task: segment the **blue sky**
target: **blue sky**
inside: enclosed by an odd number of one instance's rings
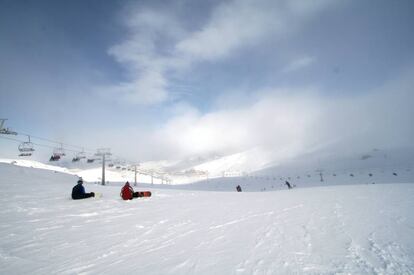
[[[2,1],[0,7],[0,117],[8,118],[8,126],[23,132],[88,147],[109,146],[118,154],[135,160],[178,158],[199,154],[216,153],[227,154],[259,147],[287,159],[317,148],[350,145],[357,151],[377,147],[409,146],[414,130],[410,123],[412,117],[414,58],[414,4],[411,0],[389,1],[266,0],[210,1]],[[0,147],[5,155],[15,151],[16,144],[1,140]]]

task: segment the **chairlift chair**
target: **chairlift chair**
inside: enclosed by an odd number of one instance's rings
[[[0,134],[11,135],[18,135],[18,133],[8,128],[3,128],[3,126],[5,122],[8,119],[0,119]]]
[[[86,155],[83,149],[82,152],[77,153],[76,157],[80,159],[86,159]]]
[[[18,147],[18,150],[21,152],[31,152],[35,151],[33,147],[33,144],[30,142],[25,142],[21,143]]]
[[[22,142],[18,147],[18,150],[21,152],[31,152],[35,151],[34,148],[33,144],[30,140],[30,136],[28,136],[28,140],[30,141],[26,142]]]
[[[75,156],[74,158],[73,156],[72,162],[77,162],[81,160],[81,159],[85,159],[86,158],[85,153],[82,149],[82,152],[78,152]]]
[[[58,155],[54,155],[54,154],[50,157],[49,161],[51,161],[49,162],[56,161],[60,160],[61,157]]]
[[[59,158],[64,156],[66,155],[64,150],[62,146],[60,147],[56,147],[53,152],[54,157],[55,156],[59,156]]]
[[[19,155],[20,157],[27,156],[31,156],[34,151],[35,151],[33,143],[30,140],[30,136],[28,136],[28,141],[26,142],[21,142],[23,143],[19,144],[18,149],[20,153]]]
[[[54,148],[53,153],[49,160],[50,161],[59,161],[62,157],[66,155],[64,150],[63,147],[64,146],[62,146]]]
[[[96,160],[92,158],[89,159],[88,157],[87,162],[88,163],[92,163]]]

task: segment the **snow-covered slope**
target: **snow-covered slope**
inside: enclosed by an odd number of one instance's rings
[[[321,152],[309,154],[286,161],[282,163],[270,161],[271,157],[256,149],[225,156],[215,156],[204,158],[195,158],[190,160],[174,162],[175,161],[145,162],[137,167],[137,182],[142,183],[153,183],[157,184],[166,183],[174,185],[192,184],[198,181],[203,190],[206,187],[205,183],[216,185],[223,182],[231,184],[233,191],[236,182],[242,185],[248,178],[251,186],[247,190],[257,191],[277,189],[277,186],[283,186],[286,180],[297,186],[309,186],[333,184],[402,182],[414,182],[414,152],[408,149],[390,150],[381,150],[377,149],[357,154],[351,154],[347,156],[338,156]],[[33,167],[75,174],[90,182],[100,182],[102,177],[101,164],[97,163],[90,164],[82,162],[68,163],[60,162],[59,165],[68,165],[68,168],[43,164],[39,162],[27,160],[0,160],[0,162],[4,162],[27,167]],[[108,182],[135,182],[135,168],[117,165],[119,169],[107,167],[105,177]],[[221,185],[221,189],[228,188]]]
[[[68,169],[63,167],[45,164],[44,163],[33,160],[25,159],[0,159],[0,163],[6,163],[24,167],[28,167],[42,169],[60,172],[67,173],[71,174],[71,171]]]
[[[180,184],[191,183],[211,179],[227,177],[250,177],[257,180],[274,178],[293,181],[300,183],[316,183],[315,178],[320,179],[321,173],[324,181],[329,180],[336,183],[341,182],[334,176],[339,175],[367,175],[371,174],[377,179],[372,178],[365,180],[370,183],[377,182],[384,182],[384,178],[391,174],[395,173],[406,174],[414,169],[414,152],[412,148],[405,148],[381,150],[377,149],[369,150],[365,152],[355,153],[350,152],[348,155],[335,155],[334,147],[323,151],[314,152],[283,161],[274,161],[275,156],[269,153],[259,149],[253,149],[235,154],[208,159],[205,162],[192,165],[192,162],[185,162],[189,165],[184,168],[183,163],[179,172],[173,170],[171,166],[163,168],[171,172],[167,175],[173,179],[173,184]],[[349,178],[344,181],[349,183]],[[414,180],[411,176],[410,181]],[[392,178],[388,180],[394,181]]]
[[[135,172],[126,170],[120,170],[112,168],[105,168],[105,180],[109,183],[113,183],[115,182],[120,183],[124,183],[127,181],[131,182],[131,183],[135,181]],[[80,170],[75,173],[81,177],[85,180],[91,182],[101,182],[102,174],[102,168],[94,168],[92,169]],[[156,175],[151,179],[151,175],[138,172],[137,175],[137,182],[142,183],[146,183],[148,184],[152,182],[155,184],[162,184],[162,179]]]
[[[70,168],[62,167],[70,162],[65,163],[59,162],[55,165],[45,164],[34,160],[26,159],[0,159],[0,163],[4,163],[11,164],[16,166],[25,167],[35,168],[64,173],[81,177],[86,181],[91,182],[101,182],[102,176],[102,169],[101,164],[88,164],[81,162],[75,164],[71,163]],[[134,171],[122,170],[114,168],[110,168],[106,167],[105,177],[106,181],[111,182],[125,182],[127,181],[134,182],[135,178],[135,174]],[[156,175],[152,180],[150,175],[138,173],[137,177],[140,183],[150,183],[161,184],[162,180]],[[60,166],[56,166],[59,164]]]
[[[265,153],[260,150],[256,149],[246,151],[226,156],[210,161],[200,164],[195,166],[194,169],[197,170],[207,171],[211,177],[215,177],[225,175],[233,176],[234,175],[240,175],[244,173],[247,173],[261,169],[267,164],[269,160],[265,157]]]
[[[120,186],[85,184],[86,190],[103,192],[102,199],[70,200],[70,190],[77,180],[76,176],[50,171],[0,164],[0,274],[348,274],[414,274],[414,199],[414,184],[383,184],[331,186],[285,190],[274,192],[215,192],[151,189],[154,197],[123,202],[119,196]]]

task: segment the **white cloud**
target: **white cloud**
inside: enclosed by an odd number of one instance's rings
[[[307,67],[311,65],[315,62],[315,58],[309,56],[305,56],[294,60],[289,63],[289,64],[281,71],[286,73],[290,72],[293,72]]]
[[[315,150],[328,149],[332,154],[341,155],[349,153],[360,153],[374,148],[411,147],[414,136],[414,127],[411,120],[414,116],[414,110],[411,105],[414,100],[411,88],[414,84],[412,72],[367,94],[361,95],[352,95],[330,98],[314,89],[290,90],[281,91],[273,89],[255,92],[261,95],[250,104],[245,104],[237,107],[222,109],[203,114],[190,105],[180,104],[176,109],[175,115],[157,129],[147,130],[136,134],[140,141],[136,154],[145,153],[149,158],[178,159],[190,156],[217,153],[224,155],[257,148],[271,155],[274,160],[285,160]]]
[[[165,101],[167,98],[167,93],[165,88],[167,84],[167,82],[162,73],[155,71],[147,71],[140,75],[139,79],[138,79],[133,82],[122,83],[115,87],[111,90],[107,90],[108,93],[109,91],[114,98],[118,97],[122,100],[128,103],[146,105],[150,105]]]
[[[161,47],[165,46],[160,40],[168,40],[175,39],[181,35],[182,30],[174,17],[165,12],[157,12],[150,10],[138,10],[135,6],[122,13],[125,17],[124,22],[128,29],[129,33],[126,40],[119,44],[115,45],[108,50],[109,54],[114,57],[116,61],[122,64],[126,67],[130,81],[123,83],[104,89],[105,92],[115,93],[120,96],[121,100],[127,102],[134,104],[152,105],[165,101],[168,97],[167,87],[169,82],[165,76],[166,70],[170,69],[174,60],[167,55],[161,54]],[[168,53],[168,47],[164,50]]]
[[[258,1],[254,2],[241,0],[243,1],[234,1],[222,4],[217,7],[208,23],[200,30],[195,32],[185,39],[177,43],[176,47],[178,52],[185,56],[196,59],[212,60],[226,56],[239,47],[258,43],[266,34],[279,30],[283,25],[279,23],[280,19],[272,13],[272,10],[267,10],[261,5],[263,1]]]
[[[318,108],[313,99],[306,97],[302,98],[288,97],[276,97],[271,95],[263,97],[252,105],[230,110],[221,110],[205,114],[196,113],[192,112],[175,117],[168,121],[155,135],[163,137],[166,147],[175,148],[176,152],[173,154],[181,157],[216,152],[227,154],[259,147],[285,155],[297,153],[304,148],[308,128],[314,124],[319,112]]]
[[[198,60],[212,60],[225,57],[232,53],[239,48],[251,45],[259,45],[264,39],[271,38],[276,38],[282,34],[294,32],[310,18],[336,1],[329,1],[323,0],[317,1],[295,0],[284,1],[254,0],[236,0],[221,4],[216,8],[207,24],[200,30],[193,33],[176,45],[177,50],[183,55]]]
[[[128,6],[122,14],[128,33],[124,41],[110,48],[108,52],[118,62],[124,65],[127,69],[130,83],[122,83],[108,89],[112,91],[118,91],[124,95],[123,99],[129,100],[133,103],[138,103],[142,96],[142,104],[154,104],[164,102],[168,97],[169,80],[168,76],[169,72],[179,72],[183,69],[191,67],[196,62],[217,60],[225,58],[234,53],[239,49],[248,46],[256,46],[266,39],[277,39],[281,34],[293,32],[308,20],[333,2],[321,0],[309,2],[304,0],[282,0],[278,1],[268,0],[237,0],[220,4],[213,9],[211,16],[201,28],[193,32],[186,31],[183,25],[185,21],[177,18],[168,11],[160,10],[143,9],[139,6]],[[302,59],[302,64],[297,66],[305,66]],[[154,100],[147,100],[150,96]]]

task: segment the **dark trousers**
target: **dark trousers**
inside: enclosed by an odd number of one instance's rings
[[[76,200],[90,198],[90,197],[94,197],[94,192],[90,192],[92,193],[79,194],[73,195],[72,193],[72,199]]]

